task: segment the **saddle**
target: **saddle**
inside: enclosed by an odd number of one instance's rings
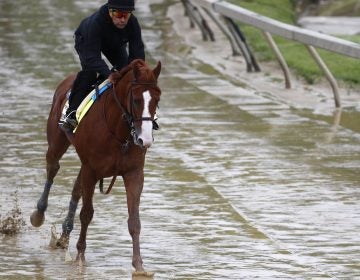
[[[100,85],[95,87],[84,99],[80,104],[76,111],[76,119],[79,124],[80,122],[89,110],[93,104],[106,90],[112,86],[112,84],[107,78],[105,81],[100,84]],[[70,89],[66,96],[67,99],[64,105],[60,119],[60,122],[65,121],[66,117],[66,113],[69,106],[69,98],[71,91]],[[77,131],[75,127],[74,132]]]

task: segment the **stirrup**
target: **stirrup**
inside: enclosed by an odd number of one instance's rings
[[[77,111],[72,111],[71,113],[67,115],[64,121],[60,121],[59,124],[59,126],[63,131],[68,132],[73,132],[73,130],[77,127],[78,123],[76,119],[76,117],[75,112]],[[72,117],[70,116],[74,116],[75,118],[75,119]]]
[[[64,122],[60,123],[59,124],[60,129],[64,131],[65,132],[74,132],[72,131],[76,128],[77,124],[77,121],[72,119],[66,119]]]

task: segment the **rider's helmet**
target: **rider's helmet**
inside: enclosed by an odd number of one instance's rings
[[[128,12],[135,10],[135,5],[134,0],[108,0],[108,5],[109,9],[117,9],[123,11],[130,11]]]

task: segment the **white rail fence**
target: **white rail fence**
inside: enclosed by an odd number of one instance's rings
[[[187,12],[191,12],[189,7],[201,7],[215,22],[228,37],[235,53],[234,46],[234,39],[230,38],[228,32],[224,32],[224,27],[217,18],[218,14],[224,19],[231,32],[233,27],[229,26],[229,20],[236,20],[259,29],[263,32],[265,38],[274,52],[284,73],[286,88],[291,88],[290,73],[286,62],[271,35],[274,34],[290,40],[299,42],[305,45],[308,50],[315,61],[324,73],[332,88],[334,96],[335,106],[340,109],[341,105],[338,85],[336,80],[314,47],[320,48],[343,55],[359,59],[360,57],[360,44],[355,43],[332,36],[283,23],[248,10],[222,0],[182,0]],[[244,39],[241,41],[234,36],[240,45],[239,46],[242,50],[243,54],[251,54],[251,52],[244,52],[241,43],[245,43],[245,47],[247,47]],[[193,15],[193,18],[200,27],[201,23]],[[206,30],[202,30],[204,39],[206,39]],[[254,65],[257,66],[256,62],[253,58]],[[256,71],[260,69],[255,66]]]

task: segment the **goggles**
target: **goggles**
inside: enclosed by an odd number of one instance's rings
[[[130,17],[131,13],[132,12],[126,11],[121,11],[117,9],[113,9],[111,8],[110,7],[109,12],[112,18],[113,17],[117,18],[122,19],[120,18],[128,19]]]

